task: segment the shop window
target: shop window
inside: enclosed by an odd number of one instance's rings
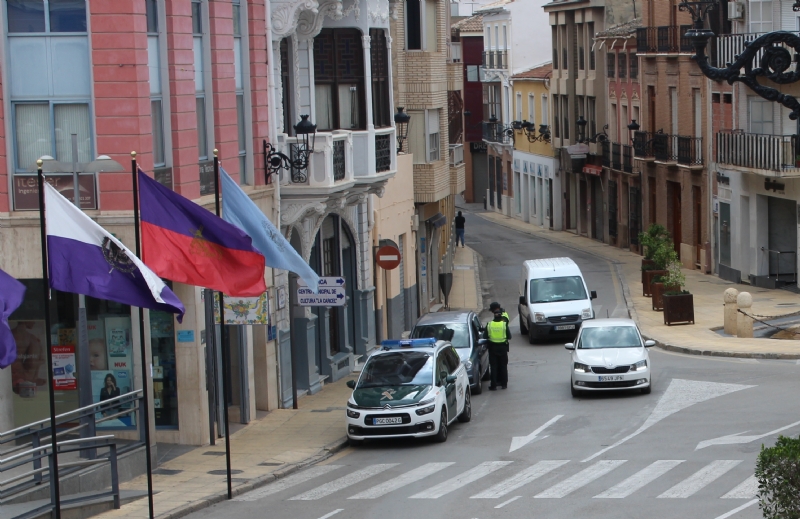
[[[179,424],[178,419],[178,396],[175,346],[174,315],[170,313],[151,310],[149,314],[150,320],[150,338],[153,369],[153,403],[156,427],[177,428]]]

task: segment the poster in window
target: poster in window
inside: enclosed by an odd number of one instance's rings
[[[130,317],[106,317],[104,321],[108,359],[108,364],[107,368],[111,370],[130,370],[132,361],[131,326],[131,321]]]
[[[93,403],[98,403],[106,401],[122,395],[131,391],[131,383],[128,370],[109,370],[103,371],[97,370],[91,372],[92,392],[92,397]],[[97,427],[125,427],[135,425],[132,415],[123,415],[97,423]],[[96,421],[118,413],[128,407],[118,406],[112,406],[96,414]]]
[[[33,398],[42,397],[47,401],[47,368],[45,322],[41,320],[28,320],[24,321],[8,321],[17,347],[17,358],[11,366],[13,392],[23,398]]]
[[[53,390],[77,390],[77,380],[75,376],[75,370],[76,366],[75,357],[75,344],[68,345],[52,345],[53,376]]]
[[[90,370],[108,370],[108,354],[104,330],[104,325],[102,320],[92,320],[87,322],[88,339],[90,359]]]

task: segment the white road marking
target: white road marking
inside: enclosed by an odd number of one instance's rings
[[[658,460],[650,465],[611,488],[593,497],[596,498],[623,498],[627,497],[664,474],[681,463],[686,460]]]
[[[344,510],[345,509],[337,509],[319,518],[320,519],[327,519],[335,515]]]
[[[741,362],[750,363],[759,363],[759,361],[757,359],[753,358],[739,358],[740,363]]]
[[[536,498],[562,498],[610,472],[625,463],[628,460],[601,460],[587,468],[533,497]]]
[[[510,452],[517,450],[522,447],[534,440],[540,432],[541,432],[545,429],[560,419],[563,415],[558,415],[553,418],[537,429],[528,435],[523,437],[513,437],[509,451]]]
[[[233,499],[235,501],[255,501],[267,496],[277,493],[292,487],[333,471],[342,467],[342,465],[323,465],[312,467],[304,471],[293,474],[261,488],[244,494]]]
[[[454,462],[442,462],[440,463],[429,463],[416,468],[397,477],[359,493],[348,499],[373,499],[381,497],[393,491],[411,484],[454,464]]]
[[[758,481],[754,474],[739,485],[721,497],[723,499],[750,499],[757,495],[758,489]]]
[[[757,503],[758,503],[758,499],[754,499],[724,514],[717,517],[716,519],[726,519],[731,516]]]
[[[694,381],[679,379],[673,379],[651,414],[642,426],[634,432],[618,441],[612,445],[603,449],[582,461],[587,462],[622,444],[646,430],[665,418],[692,405],[734,392],[749,388],[756,387],[751,385],[727,384],[702,381]]]
[[[490,462],[485,462],[451,479],[434,486],[424,491],[411,496],[410,499],[436,499],[461,488],[503,467],[512,463],[512,461],[494,461]]]
[[[695,450],[703,449],[709,446],[718,445],[743,444],[758,440],[762,438],[775,435],[780,432],[800,425],[800,421],[798,421],[788,425],[760,435],[740,436],[745,433],[739,433],[699,442]]]
[[[495,509],[499,509],[521,498],[523,496],[516,496],[494,507]]]
[[[381,464],[371,465],[308,491],[291,498],[289,500],[314,500],[322,498],[376,475],[384,471],[399,465],[398,463],[393,463],[389,464]]]
[[[494,499],[502,497],[561,466],[565,465],[570,460],[544,460],[493,486],[477,494],[470,497],[474,499]]]
[[[658,498],[687,498],[693,495],[741,463],[741,460],[715,460],[680,483],[658,496]]]

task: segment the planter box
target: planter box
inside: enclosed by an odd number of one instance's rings
[[[643,269],[647,266],[652,266],[656,264],[653,260],[643,259],[641,264],[642,266],[642,282],[644,285],[645,279],[645,274],[646,270]]]
[[[652,309],[655,311],[661,311],[664,309],[663,298],[665,292],[674,291],[678,291],[680,287],[667,287],[664,283],[660,282],[651,283],[652,303]]]
[[[643,296],[648,297],[652,297],[651,287],[652,281],[654,277],[659,276],[665,276],[669,273],[665,270],[648,270],[643,272]]]
[[[666,325],[679,324],[695,324],[693,301],[693,294],[678,294],[676,295],[663,295],[664,322]]]

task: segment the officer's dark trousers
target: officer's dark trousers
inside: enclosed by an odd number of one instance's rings
[[[504,351],[506,346],[502,345],[494,348],[496,352],[490,350],[489,357],[491,377],[491,387],[506,386],[508,381],[508,374],[507,370],[508,358],[508,352]]]

